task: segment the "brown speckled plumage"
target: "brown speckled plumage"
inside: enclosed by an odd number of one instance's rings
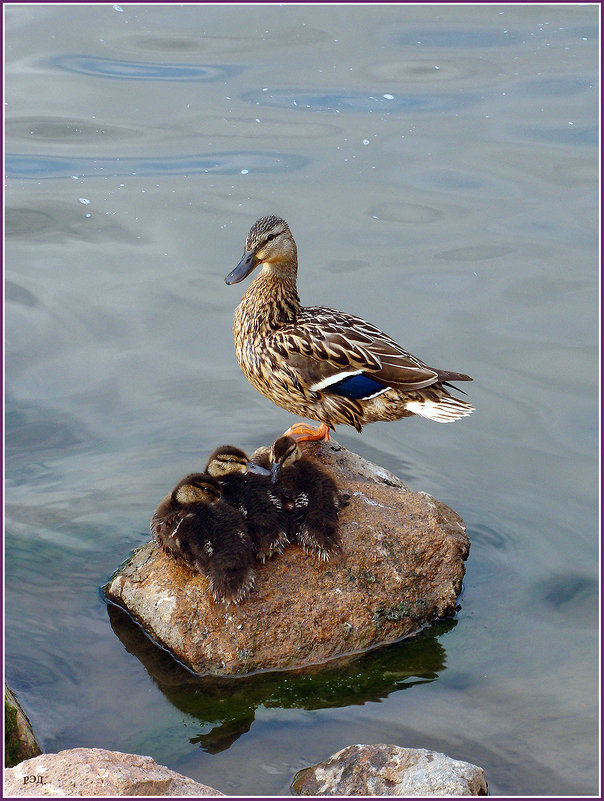
[[[297,248],[287,224],[277,216],[258,219],[249,232],[242,261],[225,279],[228,284],[242,280],[259,264],[262,268],[243,297],[234,314],[234,332],[236,356],[243,372],[256,389],[278,405],[294,414],[322,422],[331,428],[338,424],[348,424],[360,431],[365,423],[398,419],[416,414],[441,422],[448,422],[470,414],[474,407],[449,393],[445,387],[448,382],[473,380],[464,374],[430,368],[373,325],[356,316],[325,307],[302,307],[297,291]],[[364,390],[357,386],[362,379],[370,389]],[[355,384],[352,398],[350,387]]]

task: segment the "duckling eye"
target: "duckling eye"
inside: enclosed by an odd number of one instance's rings
[[[276,236],[276,234],[271,234],[267,236],[266,241],[267,242],[269,242],[273,240]]]

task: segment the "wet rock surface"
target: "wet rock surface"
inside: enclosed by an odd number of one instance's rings
[[[54,754],[46,754],[27,760],[4,772],[4,797],[54,796],[59,797],[79,796],[83,797],[98,796],[106,797],[117,796],[223,796],[219,792],[158,764],[150,757],[123,753],[94,748],[74,748]]]
[[[35,738],[30,722],[10,688],[5,683],[5,763],[7,767],[11,767],[21,761],[36,756],[42,752]]]
[[[291,789],[295,794],[313,796],[327,795],[350,796],[397,796],[401,797],[442,796],[464,796],[487,795],[487,785],[482,768],[467,762],[456,760],[444,754],[428,750],[378,744],[380,745],[352,745],[338,752],[324,762],[298,772]]]
[[[331,441],[303,443],[304,452],[328,469],[351,500],[340,516],[343,556],[323,563],[293,544],[282,554],[258,566],[256,584],[249,597],[239,605],[216,604],[210,596],[206,579],[175,563],[151,541],[137,549],[103,589],[107,598],[127,610],[151,638],[170,651],[178,660],[200,675],[235,675],[263,669],[296,668],[395,641],[418,631],[433,620],[453,613],[462,582],[469,545],[463,521],[453,510],[425,493],[411,491],[399,478]]]

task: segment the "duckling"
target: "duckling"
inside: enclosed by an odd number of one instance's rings
[[[335,481],[330,475],[311,460],[303,455],[296,438],[285,435],[275,440],[270,451],[270,457],[272,480],[281,499],[283,508],[289,517],[288,534],[290,541],[299,543],[306,551],[313,551],[321,560],[328,560],[331,554],[342,552],[339,530],[338,512],[347,504],[348,496],[340,492]]]
[[[284,515],[280,499],[275,492],[270,477],[270,472],[267,468],[252,462],[244,451],[231,445],[220,445],[210,456],[205,471],[220,482],[225,500],[240,512],[245,521],[256,550],[256,557],[263,562],[276,553],[281,553],[288,542],[286,531],[287,522]]]
[[[396,420],[415,414],[443,424],[469,415],[474,407],[448,392],[451,382],[472,381],[467,374],[433,368],[414,356],[374,325],[357,316],[322,306],[302,307],[297,290],[297,246],[287,223],[279,217],[267,216],[258,220],[249,230],[242,259],[224,280],[229,285],[241,282],[259,265],[261,270],[244,295],[234,314],[235,351],[240,367],[252,385],[269,399],[291,413],[320,422],[318,429],[300,423],[286,431],[299,439],[328,439],[330,430],[338,424],[352,425],[360,432],[365,423]]]
[[[205,473],[191,473],[178,482],[170,495],[163,499],[152,516],[150,526],[151,534],[165,552],[195,572],[199,572],[208,579],[214,600],[237,603],[247,596],[255,581],[254,562],[254,547],[242,516],[223,499],[220,482]]]

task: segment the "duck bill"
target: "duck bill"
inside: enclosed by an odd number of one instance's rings
[[[239,282],[246,278],[253,270],[257,264],[254,251],[244,251],[243,257],[237,266],[225,277],[225,282],[228,286]]]
[[[277,463],[272,465],[271,472],[271,479],[272,483],[275,483],[278,477],[281,467],[281,463]]]

